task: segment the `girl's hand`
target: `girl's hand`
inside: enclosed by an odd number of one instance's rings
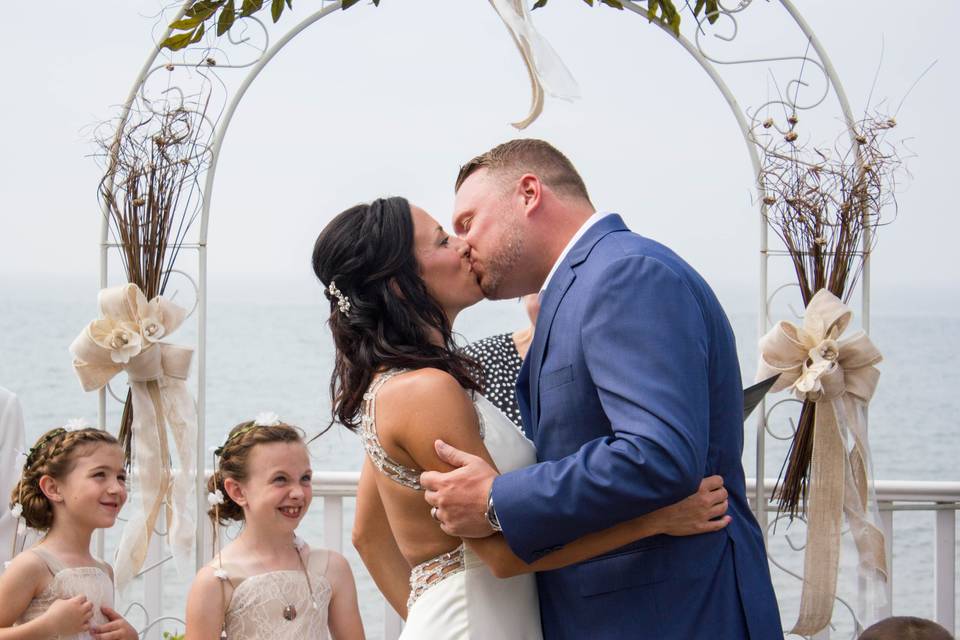
[[[69,599],[59,599],[53,602],[44,615],[49,624],[51,635],[58,636],[66,636],[78,634],[89,629],[89,622],[93,614],[93,604],[82,594]]]
[[[723,515],[727,512],[727,492],[723,485],[722,476],[709,476],[702,481],[698,492],[679,502],[653,512],[658,522],[660,532],[671,536],[686,536],[717,531],[727,526],[732,518]]]
[[[110,607],[102,606],[101,611],[108,620],[106,624],[95,626],[91,629],[93,637],[97,640],[137,640],[138,634],[134,628],[117,612]]]

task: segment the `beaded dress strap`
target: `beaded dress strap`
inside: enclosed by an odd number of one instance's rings
[[[417,491],[422,491],[419,479],[421,470],[409,468],[394,460],[389,456],[382,446],[377,435],[375,420],[376,396],[381,387],[392,377],[410,370],[408,369],[391,369],[379,375],[371,384],[363,396],[363,404],[361,420],[361,434],[365,450],[374,466],[387,477],[401,485]]]

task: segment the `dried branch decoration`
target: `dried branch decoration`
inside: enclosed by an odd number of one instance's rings
[[[761,152],[762,166],[759,177],[764,215],[769,226],[781,239],[792,262],[805,307],[818,291],[824,288],[847,303],[875,243],[877,228],[892,221],[897,211],[895,192],[902,165],[895,143],[888,141],[888,134],[896,125],[895,119],[879,114],[871,115],[854,124],[852,132],[844,132],[831,150],[809,147],[799,141],[798,117],[791,113],[782,129],[770,118],[753,129],[753,137]],[[805,400],[785,465],[775,491],[780,510],[792,517],[803,511],[808,491],[810,463],[813,445],[814,403]]]
[[[189,229],[201,211],[202,202],[200,178],[211,160],[209,145],[215,123],[206,117],[209,99],[202,94],[191,98],[171,90],[176,99],[152,102],[142,98],[132,106],[129,114],[118,123],[105,121],[94,135],[106,168],[97,191],[113,239],[119,245],[121,258],[128,282],[136,284],[150,301],[163,293]],[[119,434],[128,464],[130,459],[131,400],[128,392]]]

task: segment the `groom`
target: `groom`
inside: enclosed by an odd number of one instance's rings
[[[595,212],[581,178],[568,159],[546,142],[530,139],[509,141],[471,160],[461,170],[456,183],[454,230],[470,245],[472,265],[485,295],[496,300],[540,291],[541,309],[533,342],[517,383],[525,433],[536,443],[538,464],[500,475],[482,460],[437,441],[438,455],[458,469],[448,473],[428,472],[421,476],[427,499],[446,533],[462,537],[484,537],[501,530],[513,552],[529,563],[577,538],[655,510],[695,493],[702,477],[720,474],[729,493],[730,526],[717,532],[687,537],[656,536],[635,542],[612,553],[568,568],[537,574],[545,640],[617,638],[660,640],[727,639],[775,640],[783,636],[760,529],[747,504],[741,459],[743,440],[741,380],[733,333],[721,306],[705,281],[669,248],[631,232],[618,215]]]

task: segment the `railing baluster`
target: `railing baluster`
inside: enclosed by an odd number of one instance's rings
[[[894,533],[893,524],[893,502],[880,501],[878,504],[881,522],[884,530],[887,562],[887,580],[885,589],[887,602],[881,609],[881,618],[892,616],[893,590],[893,537]]]
[[[150,622],[164,615],[162,605],[162,597],[163,583],[162,578],[163,566],[159,565],[148,571],[143,575],[144,583],[144,605],[149,616]],[[162,537],[158,535],[153,535],[150,540],[147,551],[144,567],[150,567],[163,560]],[[143,636],[143,640],[159,640],[159,627],[153,627]],[[161,510],[156,525],[157,529],[166,527],[164,515]]]
[[[955,629],[955,606],[956,552],[955,511],[951,509],[935,510],[934,578],[935,621],[952,633]]]
[[[332,496],[324,496],[324,543],[327,548],[343,553],[343,508],[342,497],[337,494]]]

